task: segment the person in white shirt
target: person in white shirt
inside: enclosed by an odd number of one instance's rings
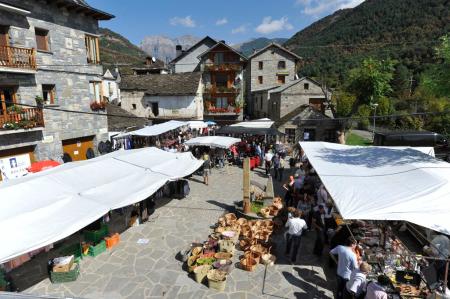
[[[345,246],[340,245],[331,250],[330,253],[331,258],[337,263],[337,299],[343,299],[343,291],[346,285],[350,278],[351,273],[354,269],[358,268],[358,264],[356,255],[354,251],[356,246],[356,240],[350,237],[346,240]],[[337,261],[335,255],[339,256]]]
[[[298,209],[293,212],[293,217],[288,219],[285,226],[289,229],[286,235],[286,250],[285,252],[287,256],[292,250],[291,261],[295,263],[297,256],[301,241],[302,232],[307,229],[307,225],[304,219],[300,219],[301,213]]]
[[[388,299],[388,296],[385,288],[391,284],[390,278],[385,275],[381,275],[377,277],[377,282],[369,282],[367,285],[367,289],[365,297],[365,299]]]
[[[355,269],[351,272],[350,279],[346,284],[344,291],[343,298],[346,299],[358,299],[365,295],[366,289],[366,283],[367,283],[366,279],[367,275],[371,271],[371,267],[368,263],[364,262],[360,265],[359,269]]]
[[[273,160],[273,155],[271,151],[272,150],[268,150],[265,155],[264,159],[265,161],[265,165],[266,175],[269,175],[271,166],[272,158]]]

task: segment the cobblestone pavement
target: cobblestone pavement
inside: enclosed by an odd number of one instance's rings
[[[183,200],[173,200],[158,208],[147,223],[127,230],[121,236],[121,243],[110,251],[103,253],[95,258],[87,257],[81,261],[81,275],[76,282],[61,284],[51,284],[48,278],[23,292],[31,294],[81,298],[181,298],[185,299],[192,298],[333,298],[332,290],[334,285],[333,277],[324,265],[326,259],[320,260],[311,254],[314,232],[308,232],[302,241],[300,262],[294,265],[286,261],[282,254],[284,244],[281,236],[277,236],[281,244],[276,251],[278,258],[277,264],[269,268],[259,264],[256,272],[247,272],[234,268],[228,279],[225,292],[212,291],[205,285],[199,284],[183,270],[183,264],[175,258],[176,254],[192,242],[205,240],[211,231],[211,227],[233,202],[242,198],[242,169],[231,167],[227,170],[213,171],[209,186],[203,185],[196,176],[190,181],[191,194]],[[265,183],[267,179],[260,170],[252,173],[252,180]],[[139,238],[147,238],[150,242],[144,245],[136,243]],[[280,186],[275,183],[275,190],[280,190]]]

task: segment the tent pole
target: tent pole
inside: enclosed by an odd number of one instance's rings
[[[449,261],[447,259],[446,263],[444,277],[444,291],[447,288],[448,278],[449,265]]]

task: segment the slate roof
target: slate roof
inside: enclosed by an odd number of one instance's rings
[[[134,90],[145,91],[146,94],[151,95],[196,95],[198,90],[201,76],[201,72],[194,72],[192,73],[160,74],[138,75],[123,75],[120,86],[121,90]]]
[[[294,109],[290,112],[277,121],[275,122],[275,126],[278,127],[282,125],[291,120],[297,120],[301,121],[302,119],[305,120],[319,120],[328,121],[333,119],[331,118],[320,111],[317,110],[309,105],[305,104],[298,107]]]
[[[56,5],[63,6],[69,8],[74,7],[72,8],[77,8],[77,12],[83,12],[90,15],[98,20],[109,20],[115,17],[113,15],[97,9],[91,6],[84,0],[49,0],[48,2]],[[1,0],[0,3],[2,3],[21,8],[27,10],[31,11],[31,7],[28,8],[19,6],[16,4],[20,1],[14,0]],[[19,4],[22,5],[22,3]]]
[[[238,55],[245,61],[247,61],[247,57],[240,52],[221,41],[220,41],[215,44],[215,45],[204,52],[198,56],[198,58],[202,58],[204,56],[208,53],[210,52],[215,48],[219,46],[223,46],[227,48],[232,52],[236,53]]]
[[[253,58],[264,52],[271,47],[276,47],[294,57],[295,59],[300,60],[303,58],[294,53],[290,51],[284,47],[276,43],[270,43],[265,47],[257,51],[248,57],[248,59],[252,59]]]
[[[108,116],[107,117],[108,129],[110,132],[119,131],[123,131],[130,127],[137,128],[143,128],[147,123],[147,119],[139,117],[127,111],[116,105],[108,103],[106,107],[107,112]]]
[[[318,86],[320,86],[322,85],[318,82],[310,78],[306,77],[302,77],[302,78],[295,80],[289,82],[280,86],[277,88],[270,91],[270,93],[274,93],[281,92],[305,80],[307,80]]]

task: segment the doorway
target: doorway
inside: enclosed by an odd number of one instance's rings
[[[303,136],[303,140],[306,141],[315,141],[316,136],[316,130],[314,129],[304,129]]]
[[[8,108],[15,105],[16,102],[15,89],[14,87],[1,87],[0,85],[0,117],[6,117],[8,112]]]

